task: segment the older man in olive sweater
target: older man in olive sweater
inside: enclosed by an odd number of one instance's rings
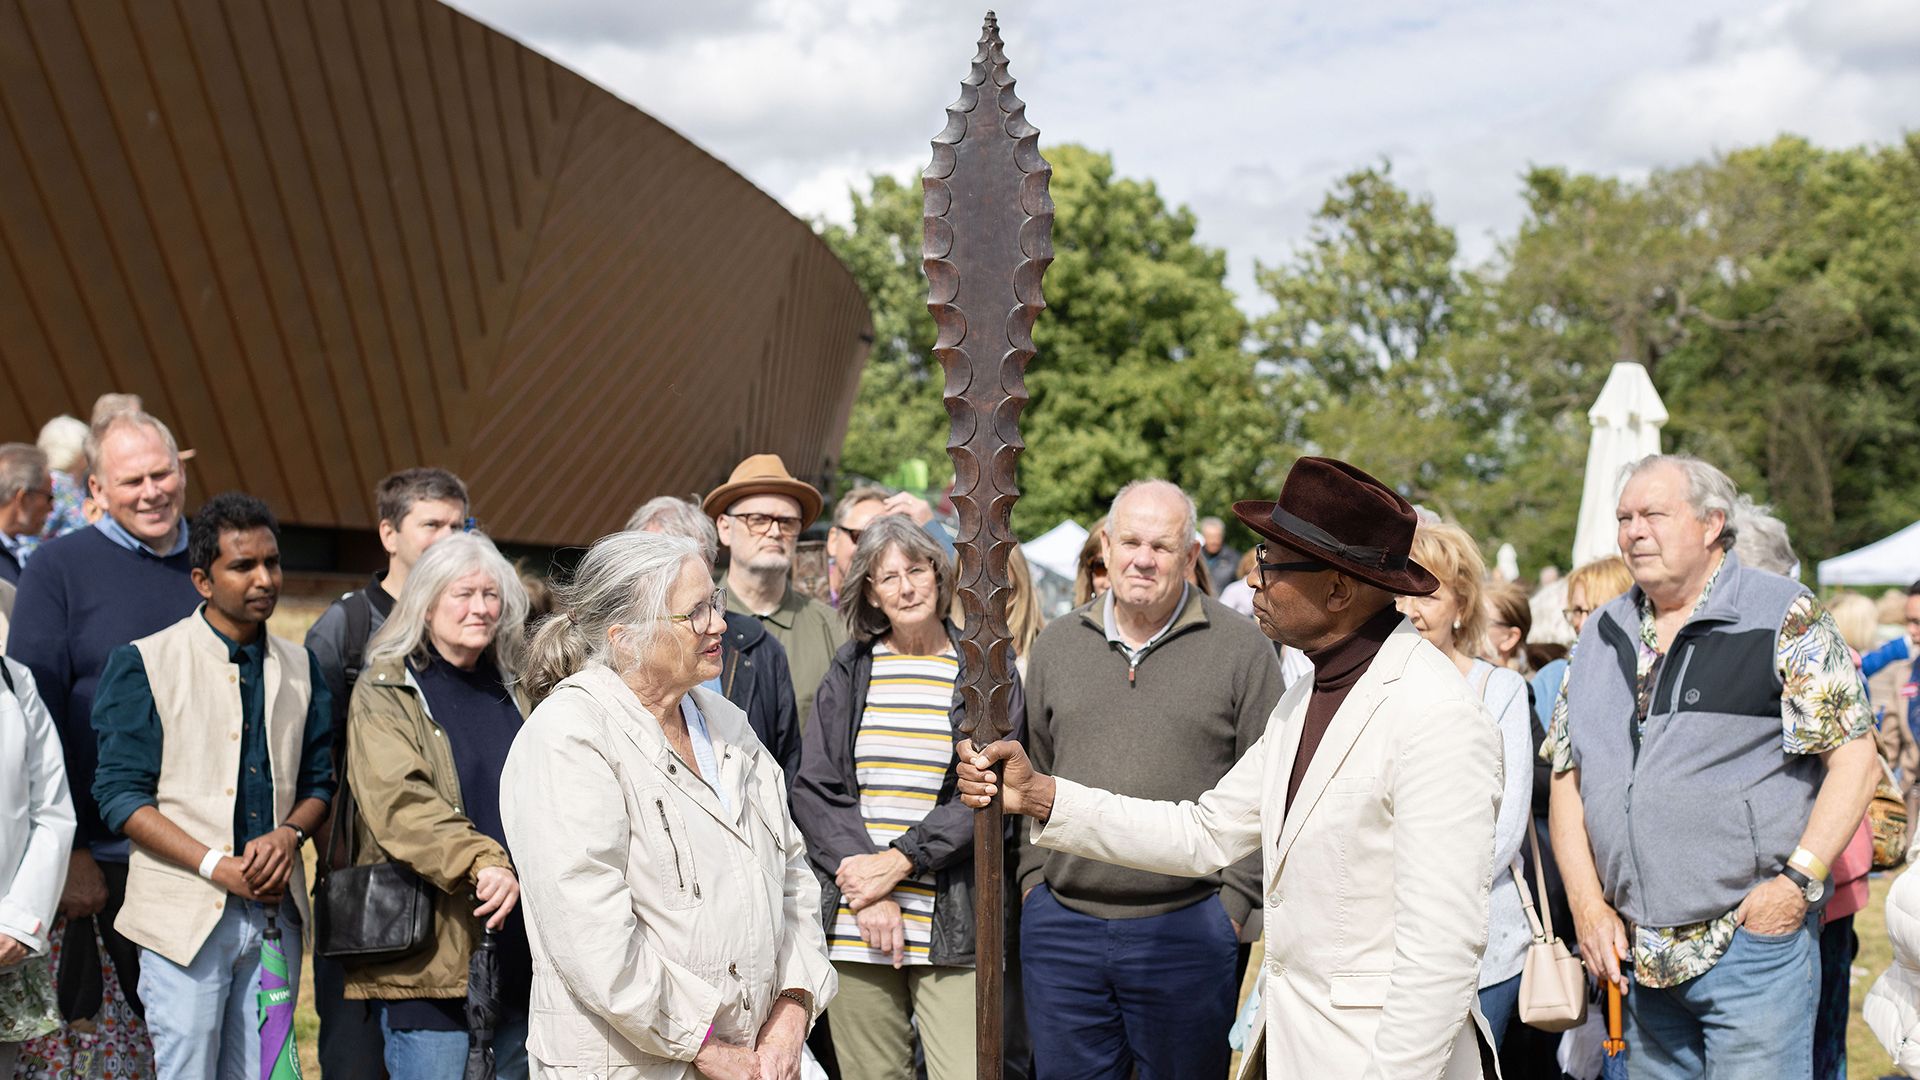
[[[1132,796],[1160,800],[1195,799],[1213,787],[1260,737],[1284,687],[1272,644],[1255,624],[1185,584],[1197,550],[1194,504],[1179,488],[1160,480],[1131,484],[1115,498],[1104,538],[1112,590],[1051,624],[1032,647],[1026,684],[1029,755],[1041,771]],[[1233,1018],[1237,938],[1257,934],[1260,859],[1257,855],[1207,878],[1178,878],[1114,866],[1023,844],[1017,869],[1022,896],[1020,959],[1038,1079],[1125,1076],[1137,1064],[1141,1076],[1215,1079],[1228,1071],[1227,1034]]]

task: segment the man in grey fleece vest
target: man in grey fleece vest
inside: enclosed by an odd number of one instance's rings
[[[1551,830],[1586,960],[1596,976],[1626,983],[1621,959],[1632,956],[1626,1032],[1635,1077],[1809,1076],[1819,972],[1817,929],[1831,864],[1858,827],[1877,776],[1871,717],[1857,672],[1832,620],[1797,581],[1741,565],[1732,553],[1734,485],[1722,472],[1693,458],[1655,455],[1634,465],[1618,502],[1619,543],[1637,586],[1596,613],[1582,631],[1543,752],[1552,756]]]

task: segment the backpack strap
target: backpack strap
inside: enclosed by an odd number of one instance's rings
[[[334,704],[334,727],[332,747],[337,783],[329,814],[329,829],[316,863],[317,878],[322,882],[333,868],[336,845],[341,845],[345,863],[350,866],[355,857],[353,825],[356,809],[352,799],[346,767],[349,704],[354,687],[363,669],[366,646],[371,635],[372,605],[363,588],[343,595],[340,601],[346,620],[346,634],[342,651],[344,692]]]
[[[366,647],[370,638],[373,612],[372,604],[363,588],[343,596],[341,603],[346,619],[346,637],[343,650],[343,663],[344,685],[349,696],[362,670]]]

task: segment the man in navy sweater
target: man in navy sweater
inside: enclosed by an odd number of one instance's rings
[[[181,516],[187,490],[175,440],[163,423],[137,410],[113,416],[88,436],[89,493],[107,511],[97,524],[41,545],[22,575],[6,653],[29,668],[60,733],[79,826],[58,911],[69,920],[95,917],[126,998],[138,1005],[138,950],[111,928],[124,897],[129,845],[106,828],[92,794],[98,747],[91,721],[94,692],[112,650],[163,629],[195,611],[200,599],[190,579],[187,527]]]

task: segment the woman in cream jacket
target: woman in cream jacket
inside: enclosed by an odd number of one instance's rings
[[[561,595],[561,613],[543,624],[533,644],[526,685],[539,703],[514,744],[502,780],[502,814],[522,879],[534,964],[528,1049],[534,1077],[659,1080],[797,1077],[804,1036],[837,987],[820,924],[819,889],[787,809],[783,774],[734,705],[701,684],[719,673],[724,608],[693,542],[680,538],[626,531],[596,542]]]
[[[0,657],[0,831],[0,1077],[11,1077],[20,1043],[58,1027],[51,972],[44,958],[64,881],[76,820],[68,789],[60,739],[26,666]]]

